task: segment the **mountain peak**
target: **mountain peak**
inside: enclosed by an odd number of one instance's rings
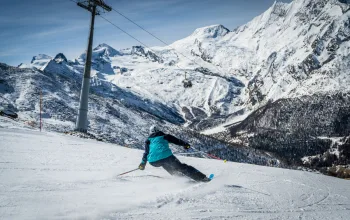
[[[215,24],[217,25],[213,25],[196,29],[193,33],[192,36],[200,37],[201,36],[208,38],[213,38],[225,36],[226,34],[230,32],[230,30],[222,25],[220,24]]]
[[[50,60],[53,58],[45,54],[40,54],[38,55],[33,57],[31,63],[32,65],[35,61],[40,60]]]
[[[101,58],[104,57],[108,59],[108,57],[122,56],[123,54],[119,51],[115,49],[109,45],[105,43],[102,43],[93,49],[93,55],[92,53],[93,59],[97,58]],[[84,53],[80,55],[78,59],[83,60],[83,62],[86,58],[86,52],[84,52]]]
[[[102,43],[98,45],[94,50],[97,50],[102,48],[115,49],[109,45],[105,43]]]
[[[56,63],[68,62],[67,59],[63,53],[58,53],[55,57],[54,59]]]
[[[101,43],[103,44],[99,44],[95,49],[94,47],[94,53],[96,50],[96,52],[98,51],[103,52],[104,55],[111,57],[119,55],[123,55],[121,53],[109,45],[105,43]],[[103,51],[104,49],[104,53]]]

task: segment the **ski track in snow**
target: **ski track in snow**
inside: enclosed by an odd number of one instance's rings
[[[147,165],[146,171],[138,171],[118,177],[117,174],[133,169],[139,164],[143,152],[110,144],[68,136],[62,134],[42,132],[20,128],[10,128],[2,127],[0,131],[0,219],[347,219],[350,214],[350,181],[307,172],[274,168],[204,159],[180,157],[180,160],[189,164],[208,174],[215,173],[215,179],[209,183],[195,183],[185,178],[170,177],[163,169]]]

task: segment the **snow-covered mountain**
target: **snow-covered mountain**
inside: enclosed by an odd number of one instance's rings
[[[268,165],[280,163],[272,156],[263,152],[227,144],[210,137],[204,136],[190,130],[180,127],[184,120],[172,107],[153,100],[147,99],[135,93],[94,77],[90,92],[88,117],[89,121],[89,132],[99,139],[132,148],[142,149],[148,134],[149,127],[154,124],[158,124],[163,130],[190,142],[194,147],[211,153],[228,160]],[[62,59],[58,62],[54,59],[45,64],[44,70],[12,67],[0,63],[0,94],[1,106],[18,114],[17,123],[24,124],[29,128],[37,130],[39,126],[40,92],[42,92],[42,103],[43,131],[50,131],[69,132],[74,130],[79,100],[80,87],[82,79],[82,74],[69,71],[72,67]],[[197,152],[191,152],[191,156],[204,157]],[[0,127],[7,123],[0,118]],[[180,154],[184,149],[175,149]]]
[[[247,24],[231,31],[220,24],[197,29],[193,34],[186,38],[173,43],[168,47],[156,47],[151,50],[139,46],[117,52],[110,53],[105,51],[113,50],[107,45],[99,45],[94,51],[94,66],[98,78],[109,81],[121,87],[128,88],[153,100],[157,100],[168,105],[172,103],[191,128],[201,130],[209,128],[224,122],[231,122],[231,118],[238,115],[246,115],[270,101],[275,101],[282,98],[292,98],[308,95],[342,92],[349,91],[348,51],[349,23],[349,5],[342,1],[334,0],[313,1],[309,0],[296,0],[289,4],[276,2],[270,9]],[[193,83],[193,88],[183,89],[182,82],[185,78],[185,71],[187,76]]]
[[[341,146],[345,146],[346,138],[338,138],[350,135],[350,110],[349,89],[350,79],[349,64],[350,34],[349,21],[350,15],[348,2],[333,0],[321,1],[303,0],[296,0],[289,4],[276,3],[267,11],[247,24],[236,29],[225,41],[242,46],[251,52],[251,56],[242,63],[248,68],[232,68],[240,77],[236,76],[246,84],[246,109],[252,109],[246,117],[235,119],[225,124],[227,129],[221,129],[221,133],[214,135],[218,138],[229,141],[243,143],[252,147],[269,151],[288,159],[289,163],[301,163],[300,158],[304,156],[316,155],[322,167],[329,167],[334,165],[350,163],[349,152],[339,153]],[[219,66],[228,67],[232,62],[224,60]]]
[[[343,0],[295,0],[289,4],[276,2],[265,12],[248,23],[232,31],[221,25],[214,25],[197,29],[189,36],[173,43],[167,47],[159,47],[147,48],[136,46],[127,49],[117,50],[106,44],[99,44],[93,51],[92,77],[91,81],[93,93],[122,103],[129,108],[144,112],[173,125],[183,125],[188,128],[210,134],[214,133],[217,138],[230,142],[245,144],[251,146],[262,146],[261,142],[256,142],[256,131],[250,128],[262,128],[267,132],[273,133],[274,139],[278,135],[270,131],[286,131],[291,134],[290,139],[295,138],[295,133],[303,133],[303,140],[316,136],[346,136],[346,131],[350,131],[350,117],[347,111],[339,110],[349,108],[350,104],[348,99],[350,79],[349,66],[350,14],[348,2]],[[79,92],[79,78],[84,69],[85,55],[84,53],[74,61],[68,61],[62,53],[53,58],[43,55],[35,56],[29,65],[21,64],[20,68],[29,68],[58,76],[68,80],[74,79],[74,83],[66,89],[67,95],[74,85],[75,93]],[[184,89],[183,79],[191,80],[194,86]],[[330,97],[338,97],[334,104],[336,109],[326,100]],[[274,152],[277,141],[273,140],[274,145],[263,149]],[[309,153],[318,153],[320,147],[316,144]],[[326,113],[327,117],[321,121],[319,116]],[[300,156],[307,156],[308,151],[303,151]],[[339,128],[339,120],[346,120]],[[131,126],[123,129],[131,130],[136,128]],[[138,118],[132,125],[139,125]],[[91,109],[100,107],[90,104]],[[321,147],[321,154],[327,147]],[[321,145],[329,147],[328,142]],[[297,123],[301,118],[304,123]],[[108,119],[104,124],[111,124]]]
[[[348,63],[349,31],[349,5],[336,0],[296,0],[289,4],[275,2],[273,6],[261,15],[255,18],[250,22],[230,32],[221,25],[198,29],[188,38],[176,42],[171,46],[184,53],[190,52],[200,60],[208,63],[212,71],[219,70],[219,74],[237,77],[245,84],[245,89],[240,97],[245,104],[246,111],[264,103],[282,98],[293,97],[338,91],[348,91],[349,77]]]

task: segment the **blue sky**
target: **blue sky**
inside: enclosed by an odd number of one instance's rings
[[[2,2],[0,9],[0,61],[15,66],[21,63],[30,63],[32,56],[42,53],[53,56],[61,52],[65,54],[69,60],[79,56],[86,48],[90,18],[90,14],[70,0],[12,0]],[[124,14],[166,42],[170,43],[190,35],[196,28],[216,24],[222,24],[231,30],[246,23],[266,10],[273,4],[274,0],[105,0],[105,2]],[[134,45],[140,45],[136,41],[120,31],[99,17],[96,17],[94,47],[100,43],[106,43],[117,49],[127,48]],[[162,44],[113,11],[102,15],[131,34],[149,46],[163,46]],[[291,2],[291,0],[282,0],[282,2]]]

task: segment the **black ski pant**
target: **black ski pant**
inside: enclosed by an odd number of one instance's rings
[[[169,174],[182,176],[184,175],[196,181],[201,181],[205,179],[207,175],[205,175],[193,167],[186,164],[182,163],[173,155],[172,155],[168,157],[155,162],[153,162],[149,163],[153,166],[158,167],[163,167]]]

